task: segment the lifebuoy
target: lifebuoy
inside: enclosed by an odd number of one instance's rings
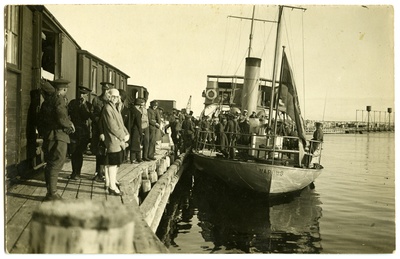
[[[206,92],[206,96],[207,98],[212,100],[216,98],[217,97],[217,93],[216,90],[212,89],[208,89]]]

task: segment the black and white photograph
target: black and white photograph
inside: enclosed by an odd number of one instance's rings
[[[245,255],[249,254],[379,256],[396,255],[396,166],[395,48],[398,7],[394,1],[343,1],[327,3],[304,1],[235,1],[176,2],[147,1],[97,2],[93,1],[56,3],[26,2],[3,4],[4,41],[2,126],[3,190],[3,253],[7,255],[56,254],[93,255],[105,254],[122,255]]]

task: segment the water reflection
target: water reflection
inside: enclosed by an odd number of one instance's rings
[[[322,215],[318,194],[308,187],[301,192],[289,196],[271,199],[249,193],[228,188],[224,183],[206,175],[202,175],[198,172],[185,172],[182,179],[176,187],[168,205],[163,218],[157,231],[157,235],[167,247],[179,247],[179,251],[185,253],[241,253],[318,253],[322,251],[318,220]],[[190,247],[183,247],[175,242],[181,234],[190,239]],[[195,221],[201,230],[193,232]],[[204,243],[213,245],[204,247]]]

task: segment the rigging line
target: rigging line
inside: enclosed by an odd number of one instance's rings
[[[225,31],[225,38],[223,50],[223,54],[221,63],[221,67],[220,71],[222,75],[224,62],[226,47],[227,38],[228,30],[229,26],[228,26],[230,22],[229,17],[227,17],[227,19]]]
[[[269,32],[267,37],[265,37],[266,25],[264,22],[264,39],[265,39],[264,43],[264,47],[261,54],[261,57],[263,57],[269,40],[272,32],[272,30],[274,26],[270,26]],[[266,76],[267,72],[266,74],[267,67],[268,66],[264,65],[264,71],[265,69],[264,73]],[[271,74],[271,70],[269,69],[268,70]],[[267,60],[267,58],[264,59]],[[271,77],[271,75],[268,76]]]
[[[327,101],[328,89],[328,85],[326,88],[326,92],[324,104],[323,114],[322,118],[322,122],[324,122],[325,110]]]
[[[241,41],[242,24],[241,21],[237,29],[237,31],[239,32],[232,36],[239,35],[237,42],[237,44],[234,48],[229,60],[227,69],[226,69],[228,74],[230,69],[231,63],[233,63],[234,56],[236,56],[239,54],[235,54],[239,52],[240,41]],[[235,61],[236,63],[238,62],[236,61]],[[246,50],[247,52],[247,49]]]
[[[302,49],[303,58],[302,63],[303,61],[303,118],[306,118],[306,109],[305,105],[306,95],[305,87],[306,89],[305,78],[305,53],[304,28],[304,11],[302,14],[302,45],[303,51]]]
[[[241,57],[241,61],[238,66],[234,74],[235,75],[237,75],[237,73],[243,62],[243,60],[245,60],[246,55],[247,57],[247,48],[242,58]]]

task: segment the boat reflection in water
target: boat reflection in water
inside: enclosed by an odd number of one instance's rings
[[[312,189],[308,187],[298,192],[271,200],[263,196],[256,196],[252,193],[231,189],[215,178],[196,172],[192,174],[186,172],[172,195],[164,216],[157,231],[157,235],[164,244],[174,253],[321,253],[322,249],[319,231],[319,219],[322,215],[318,194]],[[186,239],[183,246],[179,240]]]

